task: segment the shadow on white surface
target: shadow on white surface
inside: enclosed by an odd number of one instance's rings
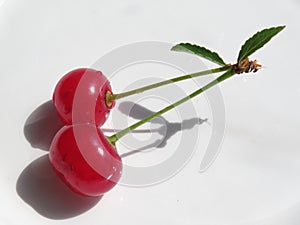
[[[18,195],[28,204],[42,216],[52,219],[65,219],[77,216],[87,211],[97,204],[102,197],[86,197],[76,194],[67,187],[54,172],[51,167],[49,159],[47,154],[35,160],[26,167],[20,175],[17,181],[16,188]]]
[[[42,150],[49,151],[50,146],[53,138],[57,132],[64,124],[60,119],[57,114],[54,106],[51,100],[49,100],[36,108],[30,115],[27,119],[24,126],[24,135],[27,140],[33,148],[37,148]],[[138,129],[131,132],[136,133],[147,133],[156,132],[162,136],[162,139],[156,140],[151,144],[143,147],[134,151],[122,155],[122,157],[128,156],[132,154],[136,153],[152,148],[162,148],[166,146],[167,142],[174,134],[183,130],[193,129],[192,128],[197,125],[200,125],[207,121],[207,119],[195,118],[188,119],[181,122],[171,122],[167,121],[164,117],[160,116],[150,121],[150,123],[163,125],[159,129],[140,130]],[[120,112],[133,118],[139,120],[141,120],[150,115],[156,113],[140,105],[133,102],[126,101],[121,103],[118,108]],[[104,132],[114,132],[119,130],[113,129],[102,128],[101,130]]]
[[[89,210],[100,201],[102,197],[87,197],[81,196],[73,192],[60,179],[52,169],[49,160],[48,153],[30,163],[22,172],[18,178],[16,185],[16,189],[19,196],[39,214],[47,218],[60,220],[75,217]],[[24,135],[33,148],[37,148],[42,150],[49,151],[52,139],[63,124],[56,112],[51,100],[42,104],[35,109],[26,120],[24,127]],[[124,153],[121,157],[129,156],[151,148],[156,149],[165,147],[169,139],[175,134],[184,130],[192,129],[195,126],[203,124],[208,119],[193,118],[184,120],[181,122],[169,122],[163,117],[159,117],[150,121],[150,123],[162,125],[155,129],[134,130],[133,133],[150,133],[155,132],[159,134],[159,138],[155,140],[151,143],[139,149]],[[122,113],[135,119],[140,120],[154,113],[154,112],[144,107],[133,102],[122,102],[118,109]],[[103,128],[103,132],[115,132],[116,130]]]
[[[121,157],[126,157],[143,151],[148,149],[155,148],[162,148],[166,146],[169,139],[178,132],[191,129],[196,125],[200,125],[207,121],[207,119],[196,118],[186,119],[180,122],[170,122],[163,117],[160,116],[150,121],[151,123],[163,125],[159,129],[149,130],[149,132],[156,132],[162,136],[162,138],[156,140],[152,143],[138,149],[122,154]],[[138,120],[141,120],[153,114],[154,112],[140,105],[133,102],[125,101],[120,104],[118,108],[122,113],[131,117]]]
[[[38,107],[33,111],[27,119],[25,123],[23,131],[24,131],[24,135],[33,148],[38,148],[42,150],[48,151],[50,147],[51,142],[53,138],[57,132],[63,125],[62,121],[60,119],[57,114],[54,106],[51,100],[49,100]]]

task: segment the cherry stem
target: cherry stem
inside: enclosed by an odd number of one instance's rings
[[[116,94],[111,94],[109,97],[109,101],[113,101],[119,99],[132,95],[144,92],[144,91],[156,88],[169,84],[180,81],[185,80],[192,78],[210,74],[217,73],[229,70],[231,67],[231,65],[225,65],[225,66],[213,69],[203,71],[190,74],[188,74],[160,82],[149,85],[139,88],[122,93]]]
[[[207,90],[216,85],[231,77],[236,74],[236,72],[232,66],[229,67],[226,67],[227,71],[223,74],[206,85],[187,96],[172,104],[151,115],[136,123],[126,128],[107,138],[109,142],[114,144],[114,143],[127,134],[138,127],[163,114],[167,112],[185,102],[193,98]]]

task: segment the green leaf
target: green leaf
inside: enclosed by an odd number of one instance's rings
[[[280,26],[276,27],[268,28],[258,32],[246,41],[242,47],[239,53],[238,58],[238,62],[240,62],[242,61],[259,49],[263,47],[270,39],[286,27],[284,26]]]
[[[176,51],[185,52],[197,55],[202,57],[213,62],[223,66],[226,65],[222,58],[216,53],[209,50],[204,47],[188,43],[181,43],[176,45],[171,48],[172,51]]]

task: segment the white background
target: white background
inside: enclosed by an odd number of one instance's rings
[[[0,2],[0,83],[1,121],[0,162],[0,223],[7,224],[170,224],[238,225],[243,224],[270,225],[295,225],[300,223],[300,151],[299,147],[300,109],[299,103],[300,95],[298,66],[299,62],[299,36],[300,4],[299,0],[273,1],[210,1],[204,0],[166,1],[145,1],[123,0],[116,1],[84,0],[72,1],[8,0]],[[266,67],[256,74],[234,79],[221,86],[226,108],[226,132],[221,154],[211,168],[204,173],[198,173],[200,158],[196,155],[179,174],[162,184],[145,188],[133,188],[118,186],[101,199],[89,201],[69,195],[70,199],[61,204],[60,214],[46,211],[58,202],[55,191],[58,185],[50,184],[43,192],[37,187],[44,184],[51,175],[42,172],[51,172],[48,168],[34,172],[35,165],[30,167],[28,174],[40,176],[36,183],[18,187],[17,182],[24,170],[37,158],[48,153],[31,146],[24,136],[23,128],[28,117],[38,106],[51,99],[53,88],[60,77],[69,70],[93,64],[98,58],[115,48],[130,43],[142,41],[161,41],[175,43],[185,41],[198,43],[217,51],[229,62],[234,62],[241,44],[250,36],[260,29],[278,25],[287,25],[286,29],[271,41],[264,49],[259,51],[253,56]],[[51,198],[53,203],[46,204]]]

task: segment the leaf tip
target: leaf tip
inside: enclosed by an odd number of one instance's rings
[[[282,25],[277,27],[276,27],[279,31],[277,32],[279,32],[286,28],[286,25]]]
[[[270,41],[272,37],[273,37],[281,31],[286,27],[286,25],[282,25],[282,26],[267,28],[256,33],[243,44],[238,56],[238,62],[240,62],[245,59],[259,49],[263,47],[266,43]]]
[[[176,50],[176,46],[178,45],[175,45],[170,48],[171,51],[175,51]]]
[[[188,44],[190,43],[180,43],[178,44],[177,44],[173,46],[172,46],[170,50],[173,51],[182,51],[183,49],[182,50],[183,46],[189,45]]]

